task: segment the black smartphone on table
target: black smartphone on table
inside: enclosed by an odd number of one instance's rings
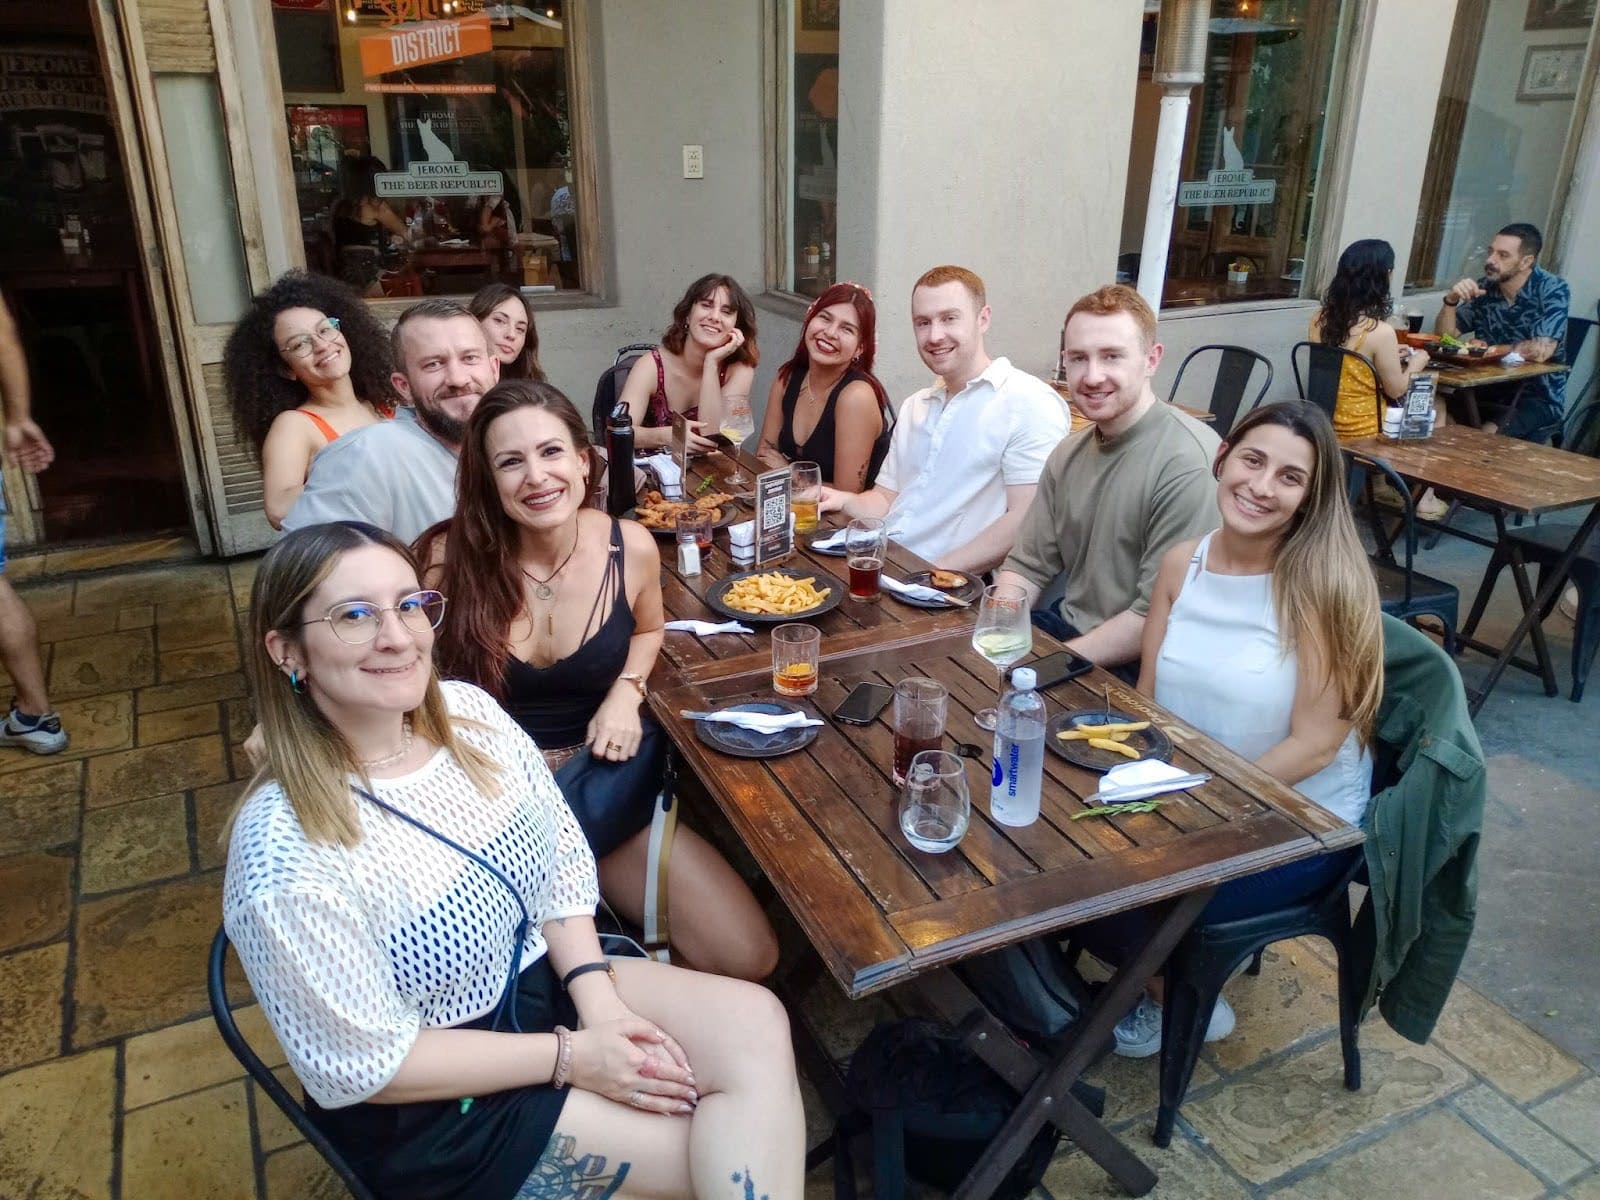
[[[893,688],[882,684],[865,682],[857,685],[833,712],[833,716],[841,722],[859,725],[871,724],[893,697]]]
[[[1063,650],[1042,657],[1032,662],[1017,664],[1034,670],[1037,678],[1036,687],[1041,690],[1057,685],[1082,675],[1093,669],[1094,664],[1088,659],[1069,650]]]

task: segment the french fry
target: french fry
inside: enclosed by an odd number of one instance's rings
[[[1088,740],[1088,745],[1094,748],[1114,752],[1130,759],[1139,759],[1140,753],[1132,747],[1108,738],[1094,737]]]
[[[774,572],[751,576],[737,581],[723,594],[723,602],[735,610],[764,615],[790,615],[810,610],[822,604],[832,592],[830,588],[816,588],[815,577],[798,578]]]
[[[1098,737],[1107,737],[1119,741],[1126,740],[1129,735],[1149,728],[1150,721],[1081,726],[1057,732],[1057,737],[1061,740],[1088,740]]]

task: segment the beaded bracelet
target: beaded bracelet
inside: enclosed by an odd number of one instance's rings
[[[557,1061],[551,1081],[552,1088],[559,1090],[566,1085],[571,1066],[572,1054],[572,1031],[561,1025],[556,1025],[553,1031],[558,1039],[558,1048]]]

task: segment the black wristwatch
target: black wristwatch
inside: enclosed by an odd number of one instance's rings
[[[582,964],[572,969],[562,978],[561,983],[564,990],[569,990],[573,981],[583,975],[594,972],[603,971],[608,974],[614,986],[616,980],[615,971],[610,962],[605,960],[601,960]]]
[[[1444,306],[1453,308],[1458,306],[1459,301],[1454,301],[1447,298],[1443,298],[1442,303]]]

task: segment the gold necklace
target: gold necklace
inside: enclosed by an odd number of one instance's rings
[[[536,576],[519,562],[519,568],[524,576],[535,584],[534,593],[537,599],[548,602],[555,596],[555,590],[550,584],[563,570],[575,553],[578,543],[578,530],[576,522],[572,547],[554,571],[542,580]],[[553,637],[553,606],[547,615],[547,633]]]
[[[364,768],[379,768],[387,766],[402,760],[411,749],[413,742],[413,730],[411,721],[408,716],[403,723],[402,742],[400,748],[391,754],[372,759],[363,759],[357,760],[359,765]]]

